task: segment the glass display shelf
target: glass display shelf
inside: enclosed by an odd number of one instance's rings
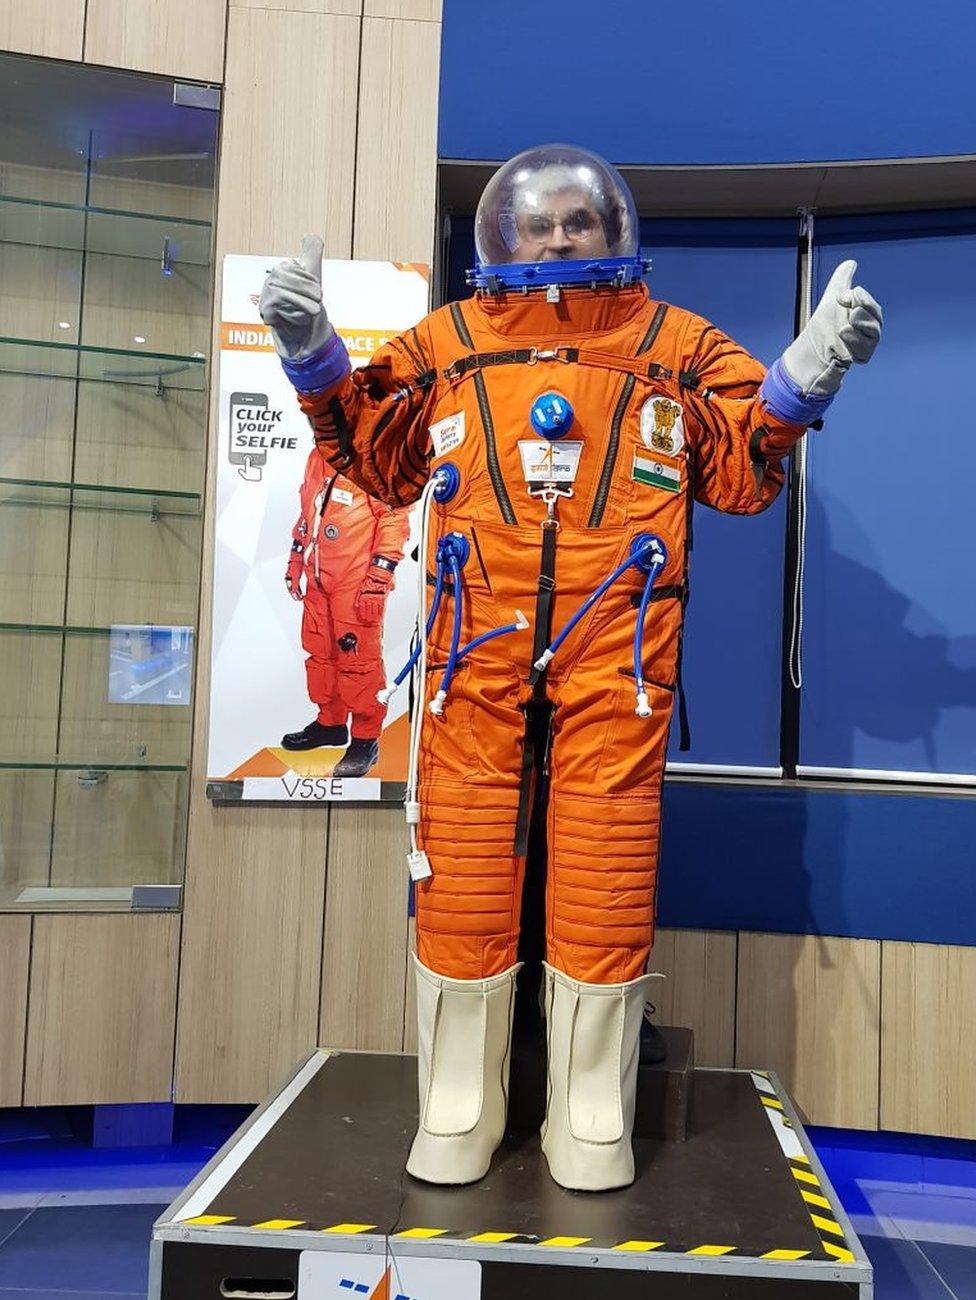
[[[4,242],[159,261],[162,275],[169,275],[178,264],[207,265],[211,262],[212,222],[204,220],[12,196],[0,196],[0,242]]]
[[[155,518],[165,515],[187,517],[200,516],[202,508],[202,496],[198,493],[73,482],[4,477],[0,476],[0,505],[49,506],[87,510],[142,514]]]
[[[27,880],[0,886],[0,911],[51,911],[64,912],[77,910],[86,911],[132,911],[133,886],[102,886],[94,885],[72,886],[55,886],[40,884]]]
[[[178,910],[182,899],[182,886],[150,880],[145,883],[100,885],[96,883],[76,884],[50,884],[29,877],[0,884],[0,911],[107,911],[170,912]]]
[[[203,354],[183,355],[124,349],[99,348],[86,345],[59,343],[5,336],[0,336],[0,371],[26,376],[55,377],[153,387],[158,392],[170,389],[202,391],[206,384],[206,359]]]
[[[93,636],[109,636],[112,630],[110,626],[88,626],[23,622],[0,621],[0,632],[28,633],[46,635]]]
[[[58,756],[43,760],[0,758],[0,771],[72,772],[91,773],[93,778],[114,772],[137,773],[147,772],[156,773],[182,773],[188,770],[188,763],[155,763],[148,759],[124,762],[104,761],[93,759],[82,761],[78,758]]]

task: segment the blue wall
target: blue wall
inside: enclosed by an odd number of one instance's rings
[[[976,5],[957,0],[921,7],[906,0],[825,0],[744,0],[740,3],[641,3],[636,0],[562,0],[557,6],[513,0],[444,0],[439,149],[442,158],[501,160],[526,147],[549,140],[567,140],[593,148],[618,163],[759,163],[933,156],[976,152],[976,97],[972,92],[972,53],[976,45]]]
[[[976,838],[976,798],[929,795],[888,795],[791,788],[738,787],[670,782],[665,786],[659,922],[667,926],[802,933],[968,945],[976,945],[976,871],[973,867]]]
[[[903,0],[820,0],[812,7],[781,0],[749,0],[742,6],[610,3],[599,6],[567,0],[556,9],[498,0],[489,6],[444,0],[439,152],[443,158],[495,160],[547,139],[572,140],[624,164],[765,163],[935,156],[976,152],[976,98],[971,92],[970,52],[976,47],[976,6],[945,2],[922,11]],[[672,783],[666,787],[660,920],[663,925],[834,935],[976,945],[976,798],[809,789]],[[892,361],[898,363],[898,337],[930,308],[912,285],[913,311],[899,304],[892,278],[865,256],[865,282],[896,309],[890,322]],[[869,376],[829,425],[849,424],[874,387]],[[470,264],[470,229],[459,221],[451,254]],[[849,252],[842,236],[865,233],[836,226],[830,264]],[[875,482],[861,461],[855,476],[861,486]],[[958,557],[971,557],[971,531]],[[847,443],[829,448],[842,461]],[[908,391],[917,395],[919,380],[912,373]],[[708,303],[684,304],[709,313]],[[958,593],[972,590],[955,577]]]

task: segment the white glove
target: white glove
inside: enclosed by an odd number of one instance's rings
[[[259,303],[260,315],[271,331],[279,358],[295,362],[302,361],[321,350],[334,333],[323,305],[321,277],[324,243],[319,235],[305,235],[298,257],[278,262],[270,272],[263,287]]]
[[[835,394],[852,362],[862,364],[869,361],[880,339],[883,321],[882,308],[864,288],[851,286],[857,263],[848,259],[837,267],[808,323],[782,356],[781,363],[787,375],[803,393],[815,397],[827,397]]]

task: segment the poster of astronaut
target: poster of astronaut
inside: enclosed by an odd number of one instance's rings
[[[222,284],[208,783],[238,782],[240,798],[305,802],[396,798],[407,770],[408,688],[382,700],[408,656],[415,622],[417,574],[412,534],[415,511],[384,506],[330,467],[319,452],[257,308],[262,285],[276,257],[232,255],[225,258]],[[428,308],[428,269],[416,263],[325,261],[323,297],[354,367],[365,365],[382,342],[420,320]]]

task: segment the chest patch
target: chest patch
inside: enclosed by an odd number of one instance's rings
[[[680,492],[681,484],[681,475],[678,467],[644,455],[640,451],[635,451],[632,473],[632,478],[638,482],[674,493]]]
[[[656,395],[647,399],[642,406],[640,416],[640,436],[645,446],[652,451],[668,456],[675,456],[680,452],[684,444],[683,415],[682,405],[665,396]]]
[[[583,445],[583,441],[567,441],[551,442],[539,440],[520,440],[518,444],[525,481],[530,484],[549,483],[574,483],[579,466]]]
[[[465,413],[460,411],[443,419],[430,426],[428,431],[430,435],[435,459],[447,454],[462,444],[465,438]]]
[[[331,494],[331,501],[346,506],[352,506],[354,498],[351,491],[336,487]]]

